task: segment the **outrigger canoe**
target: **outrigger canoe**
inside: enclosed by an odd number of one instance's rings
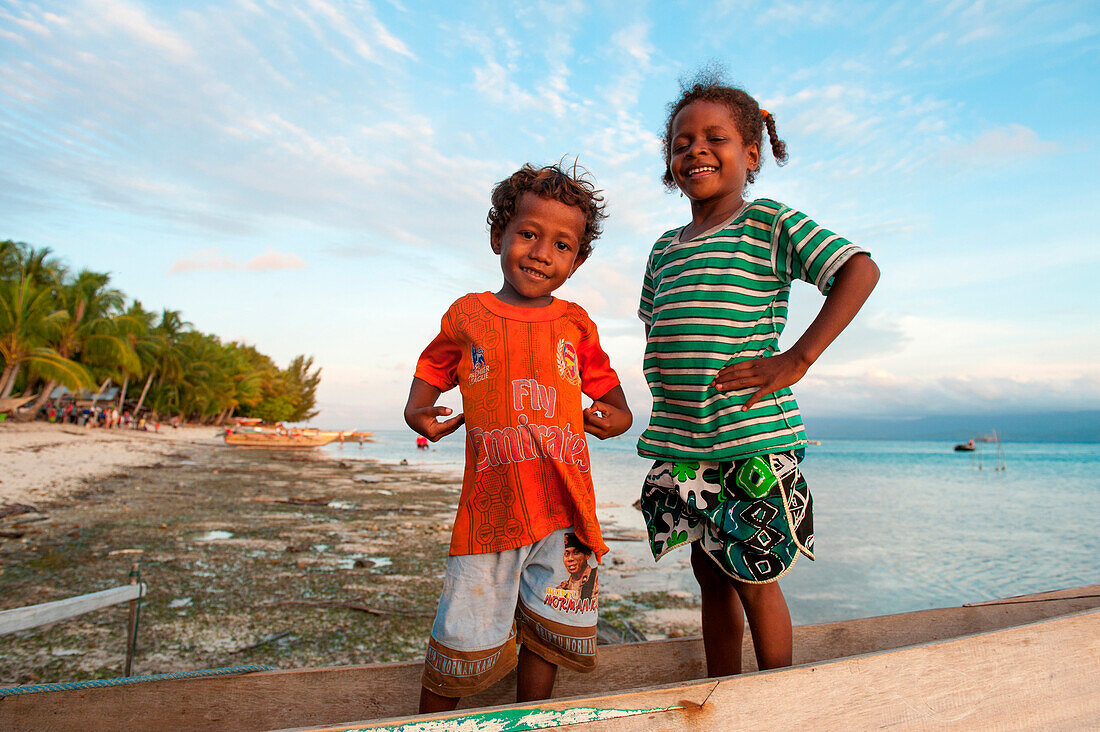
[[[227,430],[224,435],[225,444],[240,447],[253,447],[275,449],[310,449],[320,447],[339,440],[347,442],[360,442],[370,437],[373,432],[351,432],[312,430],[308,429],[277,432],[269,430],[247,429],[249,430]]]
[[[903,728],[992,728],[1095,729],[1100,727],[1100,585],[940,609],[799,627],[794,630],[795,667],[756,673],[750,639],[746,637],[744,675],[705,679],[701,638],[683,638],[600,647],[599,667],[589,675],[560,670],[553,700],[509,706],[515,692],[514,676],[467,700],[457,712],[416,716],[421,666],[420,662],[261,672],[237,676],[156,681],[104,688],[85,688],[11,696],[0,700],[0,729],[69,730],[270,730],[274,729],[419,731],[486,730],[515,732],[568,726],[580,730],[675,730]]]

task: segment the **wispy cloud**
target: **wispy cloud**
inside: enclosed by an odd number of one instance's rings
[[[970,141],[950,146],[944,151],[945,156],[952,159],[960,159],[973,164],[998,164],[1043,156],[1061,152],[1062,148],[1059,144],[1041,139],[1033,129],[1019,124],[1011,124],[982,132]]]
[[[306,269],[307,265],[298,255],[291,253],[282,253],[270,248],[264,253],[256,256],[244,262],[235,261],[225,254],[217,247],[198,251],[193,256],[177,259],[168,270],[169,274],[203,271],[223,271],[268,272],[286,270],[297,270]]]

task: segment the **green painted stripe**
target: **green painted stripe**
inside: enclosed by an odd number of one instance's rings
[[[560,710],[528,709],[505,709],[426,720],[408,721],[391,724],[323,728],[332,732],[365,732],[383,730],[390,732],[453,732],[457,730],[464,732],[522,732],[529,730],[549,729],[585,723],[684,709],[682,705],[639,709],[607,709],[582,707]]]

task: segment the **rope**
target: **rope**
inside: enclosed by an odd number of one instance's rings
[[[10,696],[47,692],[118,686],[167,680],[235,675],[273,670],[267,665],[248,665],[237,667],[228,667],[193,671],[165,673],[143,676],[56,683],[0,688],[0,699]]]

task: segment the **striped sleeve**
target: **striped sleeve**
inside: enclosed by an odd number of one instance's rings
[[[853,255],[868,252],[843,237],[821,226],[801,212],[785,207],[778,212],[772,232],[772,263],[775,274],[783,283],[790,283],[797,278],[815,285],[825,296],[829,293],[833,278],[839,270]]]
[[[652,316],[654,292],[653,263],[655,248],[648,257],[642,285],[638,314],[639,318],[647,325],[651,325],[652,321]]]

